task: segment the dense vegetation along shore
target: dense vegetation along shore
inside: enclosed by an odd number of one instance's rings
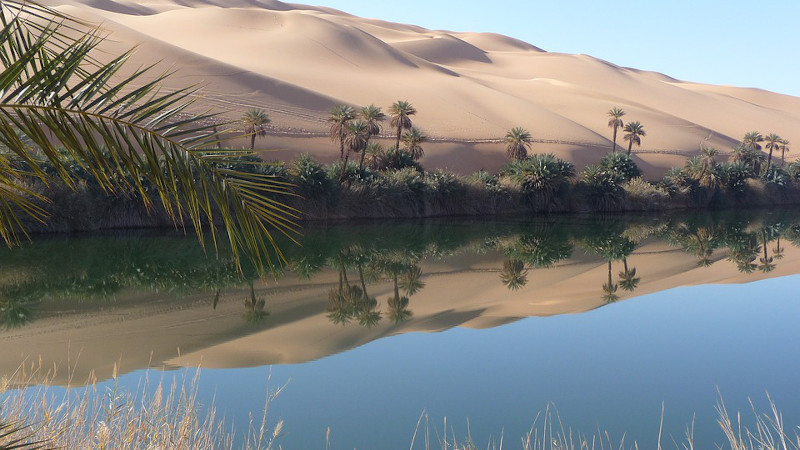
[[[294,208],[297,221],[458,216],[501,216],[552,213],[626,212],[696,209],[719,209],[800,204],[800,162],[774,164],[761,150],[762,136],[756,132],[750,133],[732,153],[730,162],[718,162],[719,150],[705,146],[682,167],[673,168],[660,180],[646,181],[631,155],[624,151],[611,151],[599,157],[599,162],[578,173],[573,165],[550,154],[528,154],[530,135],[523,129],[512,129],[507,136],[509,161],[498,174],[480,171],[466,177],[441,170],[426,171],[418,160],[423,152],[424,135],[417,130],[405,133],[406,148],[383,148],[367,139],[351,144],[348,127],[331,131],[342,159],[326,166],[305,153],[290,161],[264,161],[255,156],[243,156],[223,164],[223,169],[265,178],[286,186],[291,193],[273,194],[270,200]],[[29,189],[44,194],[52,201],[46,206],[49,215],[44,224],[31,223],[28,228],[35,231],[82,231],[109,228],[174,227],[171,216],[157,210],[148,210],[136,193],[110,197],[90,173],[82,170],[76,162],[74,173],[79,182],[72,187],[33,181]],[[246,132],[259,136],[259,125],[245,125]],[[146,189],[152,196],[153,204],[158,204],[156,190]],[[259,117],[259,112],[250,112],[244,117]],[[359,157],[350,159],[350,153],[356,149]]]

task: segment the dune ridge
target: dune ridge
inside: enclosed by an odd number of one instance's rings
[[[642,121],[648,133],[640,149],[634,149],[648,176],[657,177],[675,163],[674,153],[685,157],[698,152],[700,142],[706,140],[726,153],[746,131],[775,132],[795,143],[800,139],[800,98],[749,88],[707,85],[678,80],[659,73],[623,67],[590,56],[551,53],[514,38],[488,33],[442,31],[353,16],[334,9],[285,3],[274,0],[151,0],[140,2],[121,0],[48,0],[51,6],[100,24],[109,31],[116,49],[139,45],[136,62],[163,60],[179,69],[171,81],[175,86],[196,83],[206,84],[199,105],[225,110],[234,119],[249,107],[265,108],[273,118],[272,138],[259,143],[266,147],[288,149],[281,157],[308,151],[330,161],[337,155],[324,133],[326,112],[337,103],[387,106],[399,99],[408,99],[419,111],[414,122],[436,140],[429,144],[423,164],[462,172],[497,168],[504,162],[501,139],[507,130],[518,125],[529,129],[537,140],[535,152],[553,152],[582,166],[595,162],[610,141],[605,112],[614,105],[627,110],[626,119]]]

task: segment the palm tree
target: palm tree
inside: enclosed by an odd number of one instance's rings
[[[418,128],[413,127],[404,134],[402,138],[405,145],[405,149],[411,156],[413,160],[418,161],[424,154],[424,150],[421,144],[425,142],[428,138],[425,134],[421,132]]]
[[[710,189],[715,187],[719,181],[716,159],[716,157],[720,152],[715,148],[703,145],[701,149],[700,155],[691,159],[687,165],[688,172],[691,177],[699,182],[700,185]]]
[[[766,170],[767,175],[770,171],[771,165],[771,160],[773,155],[773,151],[779,149],[783,141],[783,139],[778,135],[774,133],[770,133],[765,139],[766,143],[765,148],[769,151],[768,156]]]
[[[370,106],[363,107],[360,112],[361,117],[368,126],[368,141],[374,136],[376,136],[380,134],[382,130],[382,124],[386,119],[387,116],[382,112],[381,108],[374,105],[368,105]],[[365,154],[363,151],[362,154],[359,166],[359,170],[363,169],[364,158]]]
[[[732,155],[734,161],[738,161],[743,163],[752,170],[753,175],[757,175],[760,173],[762,164],[765,162],[765,156],[758,145],[759,149],[751,147],[745,144],[741,144],[734,148]]]
[[[608,126],[613,129],[613,145],[612,152],[616,152],[616,144],[617,134],[618,128],[625,126],[622,117],[626,114],[624,110],[618,107],[614,107],[606,113],[609,118]]]
[[[346,123],[344,131],[345,133],[342,142],[346,148],[345,157],[342,164],[342,168],[340,177],[340,181],[344,179],[346,168],[349,158],[350,152],[364,152],[367,146],[369,135],[369,127],[367,123],[361,120],[357,120]]]
[[[532,142],[531,134],[525,129],[521,127],[515,127],[506,134],[505,138],[507,154],[508,158],[512,160],[521,160],[526,159],[528,155],[528,151],[531,147],[531,140]]]
[[[634,291],[638,286],[639,281],[640,283],[640,278],[636,277],[637,271],[635,267],[629,269],[627,262],[627,257],[623,257],[623,262],[624,270],[618,274],[620,278],[619,284],[622,289],[628,291]]]
[[[356,118],[356,114],[355,109],[348,105],[337,105],[330,110],[327,120],[330,125],[329,133],[332,140],[340,144],[340,159],[344,164],[345,154],[345,143],[346,127],[349,122]]]
[[[749,148],[756,150],[761,150],[762,146],[759,144],[764,141],[764,137],[757,131],[753,131],[746,133],[742,141],[743,145]]]
[[[786,139],[782,139],[780,147],[781,153],[781,166],[783,167],[785,164],[785,156],[786,152],[789,152],[790,150],[788,146],[790,142]]]
[[[396,144],[395,148],[399,150],[403,130],[408,130],[412,128],[412,123],[410,116],[415,115],[417,111],[408,101],[397,101],[389,108],[389,112],[391,115],[391,126],[396,127]]]
[[[262,138],[266,136],[266,125],[270,123],[271,121],[267,113],[260,109],[250,109],[240,119],[244,127],[244,131],[245,135],[250,136],[250,150],[254,149],[256,137]]]
[[[623,139],[629,142],[628,147],[627,154],[630,155],[631,153],[633,144],[636,144],[637,146],[641,146],[641,138],[647,135],[642,125],[637,121],[627,123],[623,130],[627,134],[624,134]]]
[[[166,75],[152,77],[151,67],[130,70],[126,64],[132,53],[127,52],[103,65],[91,56],[105,40],[100,32],[53,9],[29,1],[3,0],[0,12],[3,29],[0,42],[0,142],[6,153],[0,166],[0,201],[5,206],[0,213],[0,236],[10,245],[25,235],[23,214],[41,222],[48,214],[41,204],[47,201],[45,194],[35,193],[25,187],[34,179],[49,184],[58,180],[73,188],[77,183],[70,171],[70,161],[75,161],[109,194],[133,193],[149,208],[154,206],[154,194],[170,218],[177,224],[191,223],[201,244],[210,240],[215,247],[219,241],[216,228],[221,226],[239,268],[240,257],[247,256],[262,274],[272,267],[279,250],[272,235],[276,231],[291,235],[296,228],[291,210],[281,202],[266,199],[276,193],[289,195],[289,187],[264,178],[228,168],[242,157],[252,155],[252,151],[215,149],[220,137],[212,128],[218,125],[216,114],[193,115],[188,112],[196,89],[161,92],[160,86]],[[14,169],[7,159],[17,160],[28,166],[24,172]],[[53,170],[44,171],[44,164],[52,166]],[[206,239],[210,231],[214,239]]]

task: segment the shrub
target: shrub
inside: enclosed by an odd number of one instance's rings
[[[718,168],[722,185],[731,192],[737,194],[742,194],[746,189],[747,183],[747,179],[751,178],[755,175],[751,166],[742,161],[736,161],[732,163],[721,163]]]
[[[626,181],[620,173],[611,170],[598,164],[589,166],[583,171],[582,176],[583,181],[588,189],[589,199],[594,209],[604,211],[619,209],[624,195],[624,191],[621,186]]]
[[[424,171],[418,162],[414,160],[412,155],[408,152],[402,149],[399,150],[394,147],[385,150],[380,147],[376,147],[369,157],[370,161],[369,165],[372,170],[381,171],[398,170],[406,168],[412,168],[420,172]]]
[[[764,182],[767,186],[771,185],[782,189],[788,187],[790,180],[790,174],[786,171],[778,167],[772,166],[765,173],[762,178]]]
[[[786,171],[789,176],[790,180],[794,182],[800,182],[800,162],[796,161],[786,166]]]
[[[296,158],[290,171],[291,181],[295,184],[297,192],[306,199],[320,200],[326,204],[330,202],[337,193],[337,185],[328,175],[322,165],[317,162],[314,158],[307,154],[301,154]]]
[[[523,160],[511,162],[504,167],[502,173],[520,185],[523,194],[536,209],[550,209],[558,199],[565,197],[569,185],[569,181],[575,174],[575,169],[572,163],[557,158],[552,154],[537,154]]]
[[[452,173],[441,170],[436,170],[438,171],[428,174],[425,178],[428,192],[432,195],[440,197],[448,197],[465,193],[465,185],[459,178]]]
[[[602,157],[599,164],[601,168],[618,175],[622,180],[627,181],[641,176],[641,171],[636,164],[631,156],[622,152],[611,152]]]
[[[626,210],[643,210],[648,211],[662,208],[667,205],[670,199],[670,195],[665,189],[656,186],[644,180],[640,177],[636,177],[623,184],[621,188],[625,191],[626,205]]]
[[[342,176],[342,161],[337,161],[327,167],[327,173],[329,178],[333,181],[338,180],[341,184],[366,183],[378,176],[368,167],[359,168],[357,163],[353,161],[348,161],[347,165],[344,172],[344,176],[340,179],[341,174]]]

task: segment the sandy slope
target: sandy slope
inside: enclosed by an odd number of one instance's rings
[[[327,269],[309,281],[287,277],[257,293],[266,300],[270,315],[256,326],[242,321],[243,303],[248,291],[225,291],[216,309],[212,309],[213,292],[180,299],[168,296],[126,293],[100,310],[92,303],[67,304],[62,300],[41,305],[36,320],[20,329],[0,331],[0,377],[12,374],[21,362],[59,368],[53,382],[83,384],[92,370],[100,380],[111,376],[115,362],[121,362],[121,374],[150,366],[159,368],[196,367],[229,368],[300,363],[344,351],[390,335],[414,331],[435,332],[453,327],[490,328],[527,317],[582,313],[605,305],[602,288],[607,278],[607,264],[596,257],[580,254],[559,263],[554,269],[529,270],[528,284],[518,291],[509,291],[499,280],[504,256],[494,253],[486,255],[460,255],[422,264],[424,288],[410,298],[411,320],[396,326],[385,317],[378,326],[369,330],[354,323],[344,326],[331,323],[326,316],[328,290],[338,284],[338,274]],[[630,266],[636,268],[642,282],[634,293],[618,290],[621,301],[679,286],[718,283],[739,283],[795,274],[800,263],[800,249],[787,245],[785,255],[771,273],[740,274],[724,251],[714,251],[712,267],[698,267],[696,257],[657,241],[648,241],[627,258]],[[369,294],[376,297],[385,316],[393,285],[387,280],[368,284]],[[619,261],[613,263],[613,277],[622,269]]]
[[[309,151],[333,159],[333,147],[327,139],[298,139],[297,133],[321,134],[325,131],[324,114],[336,103],[389,105],[397,99],[408,99],[420,110],[414,122],[434,137],[448,142],[428,144],[426,165],[468,172],[479,168],[496,169],[502,162],[503,145],[460,142],[499,139],[513,126],[526,126],[537,139],[567,142],[535,145],[536,151],[552,151],[581,165],[593,162],[609,144],[610,134],[604,113],[612,106],[624,107],[630,120],[641,120],[649,134],[638,154],[649,175],[655,176],[681,159],[663,152],[693,153],[705,137],[726,152],[746,131],[774,132],[800,143],[800,98],[758,90],[687,83],[661,74],[625,68],[589,56],[549,53],[531,45],[502,35],[428,30],[418,27],[355,17],[335,10],[283,3],[273,0],[165,0],[137,2],[105,0],[49,0],[61,9],[102,23],[114,36],[116,49],[141,43],[138,61],[164,60],[180,69],[172,83],[206,82],[202,102],[228,111],[233,118],[250,106],[268,109],[280,138],[262,141],[264,146],[286,148],[292,152]]]

